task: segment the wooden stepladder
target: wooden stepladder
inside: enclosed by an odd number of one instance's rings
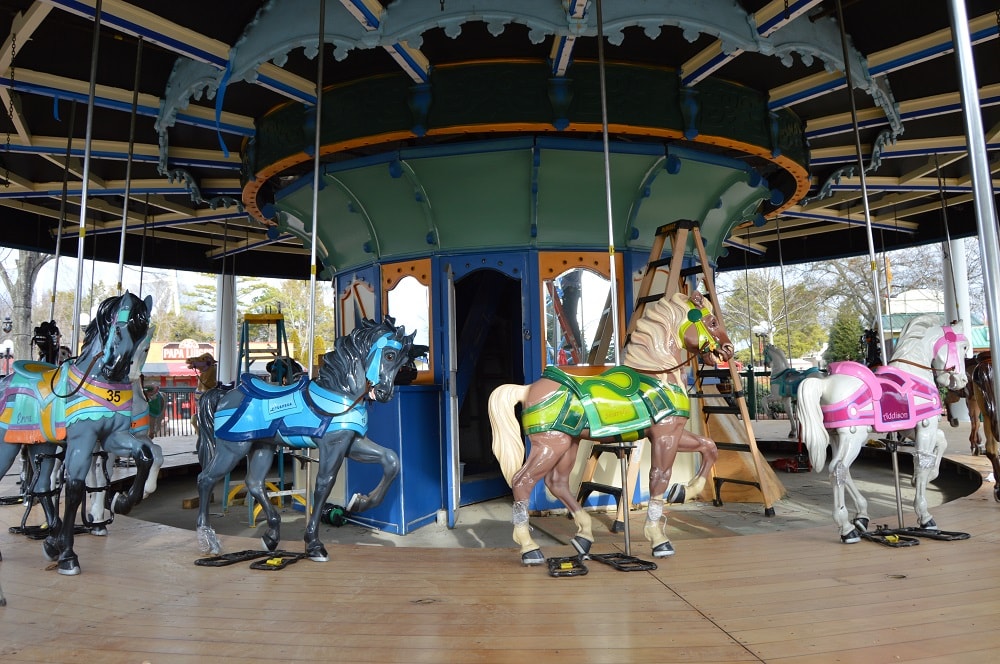
[[[722,506],[720,489],[725,482],[754,486],[760,491],[766,516],[774,516],[772,498],[779,491],[769,484],[773,481],[765,461],[758,450],[750,419],[740,375],[733,362],[728,363],[728,368],[718,369],[699,366],[695,363],[695,392],[690,396],[701,400],[706,435],[716,441],[721,460],[726,453],[750,453],[753,479],[718,476],[713,468],[714,505]],[[714,275],[706,254],[698,222],[689,220],[680,220],[657,229],[649,260],[637,293],[635,309],[627,332],[631,334],[647,303],[671,296],[685,288],[684,281],[687,277],[701,275],[709,299],[721,326],[725,329],[719,300],[714,281]],[[723,430],[719,426],[714,436],[711,425],[712,415],[735,415],[742,421],[735,434],[743,441],[720,441],[715,438]],[[650,294],[657,269],[668,264],[666,285],[662,293]],[[724,384],[731,386],[728,391],[707,392],[702,388],[705,378],[717,378]],[[689,242],[694,246],[697,262],[693,265],[682,267]],[[671,257],[663,258],[663,251],[669,239]],[[717,400],[712,404],[705,403],[710,399]]]
[[[722,460],[724,454],[750,453],[752,479],[718,476],[713,468],[713,504],[721,507],[720,489],[725,482],[754,486],[761,492],[766,516],[775,515],[771,496],[780,495],[770,484],[774,481],[756,444],[739,372],[731,361],[728,368],[718,369],[695,366],[695,392],[690,396],[701,400],[718,399],[723,405],[705,404],[699,410],[704,415],[705,434],[716,442]],[[698,222],[682,220],[657,228],[649,259],[636,295],[636,303],[627,329],[626,344],[647,304],[671,296],[685,288],[685,278],[701,274],[712,307],[724,329],[718,295],[715,286],[713,272],[708,261]],[[625,486],[635,488],[645,439],[641,439],[629,445],[595,444],[583,473],[579,497],[582,502],[593,491],[610,494],[618,501],[618,511],[612,530],[618,532],[631,503],[631,496],[623,497],[620,488],[594,483],[592,479],[601,454],[613,453],[620,458],[627,453],[629,458]],[[720,442],[712,432],[710,424],[711,415],[735,415],[742,421],[736,435],[743,441]],[[706,378],[719,378],[733,387],[727,392],[713,393],[704,391],[702,384]],[[663,292],[652,293],[657,271],[666,266],[668,270]],[[682,268],[689,243],[693,244],[698,263]],[[606,348],[611,335],[602,335],[595,347],[602,345]],[[662,257],[669,240],[670,257]],[[601,329],[605,327],[604,316]]]

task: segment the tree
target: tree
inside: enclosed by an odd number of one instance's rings
[[[53,255],[21,250],[4,249],[5,253],[14,255],[13,274],[9,269],[7,257],[0,264],[0,278],[10,298],[9,303],[12,329],[11,336],[14,357],[20,359],[34,358],[31,340],[35,326],[32,321],[32,294],[37,276],[42,267],[55,257]]]
[[[860,341],[864,331],[862,324],[853,308],[848,302],[839,310],[831,328],[827,350],[823,358],[828,362],[843,361],[845,360],[860,361],[864,360]]]
[[[741,340],[752,347],[755,361],[761,362],[759,340],[753,330],[762,324],[769,330],[763,343],[772,343],[788,354],[790,345],[792,358],[819,352],[825,340],[823,328],[820,324],[819,314],[822,294],[810,288],[803,282],[783,282],[780,270],[773,268],[765,268],[742,273],[731,272],[719,280],[724,322],[730,337],[739,349]],[[750,350],[745,347],[736,355],[742,362],[750,362]]]

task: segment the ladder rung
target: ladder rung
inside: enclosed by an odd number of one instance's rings
[[[673,258],[670,257],[667,257],[649,261],[647,269],[655,269],[664,266],[668,266]]]
[[[697,274],[702,274],[704,271],[703,266],[699,265],[694,265],[680,270],[680,275],[682,278]]]
[[[692,220],[679,220],[661,226],[657,229],[655,235],[668,235],[673,233],[677,230],[683,228],[691,229],[699,226],[699,222]]]
[[[698,376],[701,378],[730,378],[731,376],[729,368],[723,369],[710,369],[706,368],[698,370]]]
[[[719,450],[724,451],[751,452],[751,445],[745,443],[718,442],[717,440],[716,446]]]
[[[706,414],[740,414],[741,412],[739,408],[735,406],[716,406],[706,405],[702,407],[702,411]]]
[[[659,293],[661,294],[648,295],[637,299],[636,306],[644,305],[649,303],[658,301],[663,298],[663,293]]]

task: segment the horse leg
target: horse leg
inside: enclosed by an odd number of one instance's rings
[[[914,471],[913,478],[913,484],[915,491],[913,507],[918,519],[918,527],[926,529],[934,529],[938,528],[927,507],[926,492],[928,483],[938,475],[940,461],[947,445],[944,435],[937,427],[935,421],[932,425],[928,419],[918,424],[915,433],[915,448],[913,454]]]
[[[686,487],[677,484],[671,485],[666,494],[666,502],[675,503],[692,502],[698,498],[704,489],[713,468],[718,458],[718,448],[713,440],[686,430],[682,429],[678,451],[695,452],[701,455],[701,461],[698,472],[688,483]]]
[[[246,455],[252,445],[252,441],[219,441],[214,450],[215,454],[199,474],[197,480],[199,502],[196,529],[200,551],[216,555],[221,553],[221,545],[214,530],[210,525],[209,510],[212,491],[220,479],[234,468],[242,457]]]
[[[685,444],[693,450],[698,448],[706,439],[692,435],[686,444],[683,429],[687,418],[667,417],[649,430],[649,438],[651,445],[651,464],[649,478],[649,488],[650,496],[644,528],[644,536],[650,542],[653,556],[659,558],[674,555],[675,551],[665,532],[666,521],[663,509],[664,497],[671,480],[673,463],[680,448]],[[682,503],[687,490],[670,488],[668,501],[678,498]],[[691,488],[704,487],[704,477],[698,482],[692,481],[696,486]],[[711,468],[711,464],[703,464],[703,471],[707,473]],[[710,454],[709,447],[704,450]]]
[[[90,534],[97,536],[107,536],[107,523],[112,519],[106,505],[107,485],[108,487],[107,468],[109,464],[113,467],[115,462],[116,456],[97,454],[88,470],[86,484],[92,491],[100,487],[105,487],[104,490],[94,491],[89,512],[89,523],[85,520],[85,525],[90,528]]]
[[[544,564],[545,558],[539,546],[531,537],[528,512],[528,501],[537,482],[549,474],[571,446],[571,438],[566,434],[554,430],[531,435],[531,450],[525,464],[510,478],[513,496],[512,521],[514,528],[513,539],[521,548],[521,565],[537,565]]]
[[[77,431],[68,432],[64,465],[64,471],[66,479],[62,524],[56,536],[59,552],[57,573],[64,575],[78,575],[81,571],[78,558],[74,550],[75,533],[74,529],[75,515],[80,508],[86,493],[86,475],[91,466],[98,439],[102,430],[106,430],[101,425],[107,426],[107,420],[103,423],[77,422],[72,425]],[[117,416],[112,419],[111,426],[115,426],[121,419]]]
[[[567,452],[563,454],[554,468],[545,476],[544,481],[550,492],[568,508],[578,528],[577,532],[570,542],[581,556],[587,556],[595,539],[593,534],[591,516],[584,509],[570,489],[569,480],[576,463],[579,440],[573,440]]]
[[[146,484],[154,464],[155,457],[153,451],[145,438],[141,439],[136,438],[128,431],[119,431],[110,435],[104,443],[105,450],[114,455],[120,457],[128,456],[134,461],[136,468],[136,474],[127,492],[107,496],[105,500],[106,507],[114,513],[124,515],[128,514],[143,498]]]
[[[831,436],[832,456],[830,467],[830,479],[833,490],[833,519],[838,528],[842,543],[851,544],[859,542],[862,534],[857,526],[850,521],[846,501],[846,494],[849,490],[859,512],[867,512],[867,503],[854,486],[850,473],[850,467],[858,456],[869,431],[867,427],[846,427],[837,430],[837,436]]]
[[[360,436],[355,439],[348,455],[350,459],[363,463],[379,463],[382,468],[383,474],[379,483],[372,491],[365,495],[355,494],[350,500],[347,510],[353,512],[360,512],[377,506],[382,502],[389,487],[399,474],[400,464],[398,456],[395,452],[377,444],[366,437]]]
[[[263,510],[268,527],[261,539],[263,546],[269,551],[277,550],[280,539],[280,515],[267,496],[265,488],[266,477],[272,466],[276,452],[276,447],[268,444],[257,444],[252,448],[248,457],[247,471],[245,479],[245,486],[248,495],[252,497]]]
[[[348,429],[329,432],[321,439],[316,441],[319,449],[319,454],[313,499],[313,509],[307,521],[307,525],[303,536],[306,553],[311,560],[318,562],[327,562],[330,556],[318,536],[321,514],[346,455],[356,434]]]
[[[981,455],[984,451],[984,446],[980,439],[979,431],[980,421],[980,410],[978,401],[974,394],[966,399],[966,403],[970,418],[970,449],[973,456]],[[986,430],[985,425],[982,429]]]
[[[798,439],[799,435],[799,423],[795,408],[796,405],[792,397],[786,397],[784,401],[785,405],[785,409],[790,422],[790,431],[788,437],[794,439]]]

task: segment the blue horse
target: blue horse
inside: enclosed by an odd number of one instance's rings
[[[154,455],[148,437],[133,426],[137,423],[133,416],[133,388],[129,376],[134,354],[145,340],[149,330],[152,297],[141,299],[126,291],[123,295],[109,298],[99,305],[96,315],[86,329],[81,354],[56,366],[45,362],[15,361],[14,371],[0,382],[0,469],[6,474],[24,444],[32,446],[32,458],[42,460],[37,469],[35,494],[42,497],[41,502],[51,534],[43,541],[43,554],[50,560],[58,560],[58,573],[73,576],[80,573],[79,560],[73,549],[75,512],[83,505],[86,492],[86,478],[96,452],[102,447],[107,453],[133,458],[137,470],[135,480],[127,493],[108,497],[108,505],[115,513],[126,514],[140,501],[154,461]],[[64,445],[65,500],[63,518],[59,519],[49,486],[57,448]]]
[[[407,336],[403,327],[394,327],[394,319],[388,316],[380,323],[366,319],[350,333],[336,340],[334,350],[323,355],[318,377],[311,380],[305,375],[289,386],[271,384],[245,373],[236,389],[215,388],[203,394],[199,406],[199,456],[204,467],[198,478],[199,508],[197,531],[200,551],[219,555],[222,546],[209,522],[210,494],[217,483],[244,457],[248,457],[246,491],[262,506],[268,526],[261,543],[270,551],[276,551],[280,540],[280,515],[267,498],[263,485],[279,445],[296,450],[319,450],[312,510],[304,535],[306,556],[315,561],[328,561],[328,553],[317,536],[322,510],[345,457],[369,462],[383,459],[383,478],[373,492],[364,497],[356,496],[350,508],[359,511],[378,505],[398,472],[398,458],[366,437],[368,426],[367,400],[387,402],[394,398],[396,373],[409,361],[415,333]]]
[[[800,384],[805,378],[821,372],[816,366],[805,370],[799,370],[792,368],[783,351],[769,343],[764,350],[765,355],[771,368],[770,385],[772,399],[782,401],[790,422],[790,431],[787,437],[797,439],[799,435],[799,419],[796,412],[797,404],[797,391]]]

